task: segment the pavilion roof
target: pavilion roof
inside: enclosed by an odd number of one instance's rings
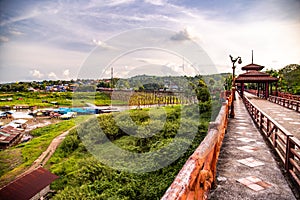
[[[255,70],[259,71],[263,69],[265,67],[257,64],[250,63],[252,64],[249,64],[241,68],[243,70],[248,70],[246,71],[251,70]]]
[[[252,70],[251,70],[239,75],[235,80],[237,82],[266,82],[264,81],[273,82],[277,82],[279,79],[275,77],[272,77],[268,74],[263,72]]]

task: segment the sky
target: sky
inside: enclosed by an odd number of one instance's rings
[[[120,0],[46,0],[42,1],[30,0],[0,0],[0,82],[25,81],[54,79],[78,79],[83,74],[88,78],[99,78],[99,74],[95,73],[98,69],[85,67],[91,59],[93,53],[97,52],[97,65],[109,75],[108,65],[112,63],[116,65],[115,76],[135,75],[133,72],[143,71],[143,66],[151,70],[165,66],[169,66],[178,74],[183,74],[184,64],[186,70],[195,63],[187,58],[198,55],[188,48],[191,43],[187,44],[189,40],[197,44],[210,59],[219,73],[232,71],[229,55],[242,57],[243,64],[237,66],[237,73],[241,73],[240,67],[247,64],[251,63],[251,50],[254,50],[254,63],[262,65],[267,69],[279,69],[289,64],[300,64],[300,0],[225,0]],[[157,49],[137,50],[133,52],[132,49],[137,48],[136,41],[147,40],[145,47],[149,47],[149,41],[155,37],[167,37],[171,40],[163,39],[167,43],[171,41],[176,42],[176,47],[167,45],[170,51],[162,51]],[[151,35],[139,30],[152,27],[167,30],[165,35],[163,30],[159,36],[155,33]],[[177,49],[179,45],[185,50],[173,57],[173,48]],[[154,44],[160,47],[158,39]],[[82,72],[93,71],[89,74]],[[127,54],[124,49],[131,52]],[[134,65],[137,70],[132,70]],[[118,51],[123,47],[123,51]]]

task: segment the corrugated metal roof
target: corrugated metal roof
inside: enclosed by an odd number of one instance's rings
[[[39,167],[33,171],[17,179],[4,187],[0,189],[0,199],[17,200],[27,200],[31,198],[59,177],[45,169],[41,167]]]
[[[0,143],[9,143],[9,142],[17,137],[19,137],[21,133],[21,131],[11,126],[7,126],[1,129],[0,130]]]

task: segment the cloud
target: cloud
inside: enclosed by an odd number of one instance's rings
[[[57,75],[53,72],[51,72],[48,74],[48,78],[52,80],[57,80],[58,79]]]
[[[102,46],[103,47],[107,45],[103,42],[99,40],[94,39],[93,38],[92,43],[98,46]]]
[[[40,10],[34,9],[29,12],[22,13],[21,15],[15,16],[7,20],[4,20],[0,22],[0,26],[3,26],[8,24],[17,22],[25,20],[36,17],[37,16],[41,14]]]
[[[63,71],[63,75],[65,77],[63,78],[70,79],[69,74],[70,76],[70,71],[71,70],[67,69]]]
[[[136,0],[110,0],[108,4],[105,5],[111,6],[115,6],[123,4],[127,4],[132,3]]]
[[[145,3],[149,3],[157,6],[162,6],[166,3],[162,0],[144,0]]]
[[[22,35],[23,33],[19,31],[12,30],[8,32],[12,33],[10,34],[17,35]]]
[[[9,40],[10,39],[4,36],[0,36],[0,42],[8,42]]]
[[[281,67],[290,63],[299,63],[300,50],[299,45],[300,40],[298,34],[300,30],[299,22],[299,0],[292,0],[288,3],[277,0],[253,1],[246,2],[246,6],[238,1],[229,1],[229,3],[196,1],[160,0],[145,0],[141,1],[127,0],[92,0],[88,2],[76,1],[71,3],[64,1],[27,2],[13,3],[1,10],[6,18],[0,21],[0,53],[0,69],[11,72],[10,74],[15,76],[14,80],[21,80],[27,74],[31,66],[38,66],[37,70],[43,71],[45,79],[51,71],[63,77],[64,69],[59,66],[69,66],[71,73],[77,70],[92,48],[92,45],[107,49],[116,48],[117,45],[105,42],[122,32],[137,28],[148,27],[160,27],[176,31],[171,39],[175,41],[182,41],[193,40],[197,42],[201,39],[200,44],[217,66],[222,66],[222,69],[230,71],[231,65],[228,55],[241,56],[245,64],[251,61],[251,49],[254,49],[254,61],[267,67]],[[140,60],[130,60],[122,65],[132,66],[134,62],[144,63],[165,64],[150,60],[156,58],[139,55]],[[17,68],[23,69],[26,73],[14,73]],[[102,41],[92,38],[102,38]],[[277,63],[271,62],[278,59]]]
[[[43,74],[38,70],[34,69],[33,72],[31,69],[30,73],[34,78],[38,78],[39,79],[43,77],[45,75]]]
[[[93,39],[92,42],[94,44],[105,49],[117,49],[112,46],[107,45],[105,42],[99,40]]]
[[[183,28],[185,29],[179,32],[173,36],[172,35],[171,40],[179,40],[177,41],[186,40],[192,40],[197,39],[200,37],[197,34],[197,33],[194,29],[190,27],[185,27],[187,28]]]

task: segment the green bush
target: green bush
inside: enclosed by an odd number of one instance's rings
[[[186,152],[178,159],[167,167],[152,172],[137,174],[115,170],[101,163],[88,153],[78,138],[76,131],[70,133],[49,161],[47,165],[52,172],[61,177],[50,186],[58,192],[53,199],[159,199],[170,185],[177,174],[184,164],[187,159],[199,145],[206,134],[208,122],[192,112],[195,107],[184,109],[175,106],[166,108],[163,111],[158,109],[156,113],[148,110],[134,110],[127,113],[109,114],[101,115],[96,119],[92,119],[88,122],[81,125],[78,130],[82,131],[87,129],[91,143],[100,142],[104,147],[107,140],[98,138],[96,124],[101,125],[102,130],[111,141],[120,148],[133,152],[140,152],[157,151],[153,158],[164,162],[176,155],[177,150],[186,146],[189,141],[178,134],[178,129],[182,131],[185,137],[191,132],[195,131],[196,133],[194,140]],[[133,136],[127,134],[129,129],[134,131],[138,134],[146,134],[157,131],[152,137],[141,138]],[[174,155],[164,156],[163,147],[168,146],[175,150]],[[121,123],[128,130],[125,131],[120,129],[117,123]],[[176,135],[177,145],[169,146],[174,140]],[[106,153],[110,152],[113,154],[110,149],[106,149]],[[158,119],[166,119],[165,123]],[[189,119],[184,117],[189,115]],[[135,119],[130,122],[129,119]]]

